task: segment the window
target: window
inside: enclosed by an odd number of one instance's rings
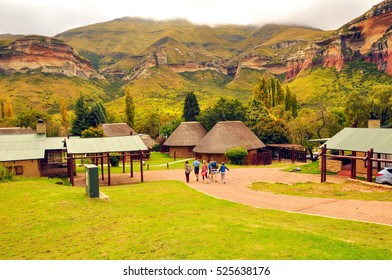
[[[54,163],[61,163],[63,162],[63,158],[62,153],[61,151],[51,151],[47,152],[47,160],[49,164]]]
[[[18,175],[23,175],[23,166],[17,166],[13,167],[15,168],[15,174]]]
[[[392,174],[392,169],[387,169],[388,172]]]
[[[8,168],[9,172],[13,172],[16,175],[23,175],[23,166],[9,166]]]

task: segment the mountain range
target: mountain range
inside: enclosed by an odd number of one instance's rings
[[[271,24],[259,27],[255,26],[224,25],[220,26],[195,25],[185,20],[157,21],[134,18],[122,18],[65,31],[52,38],[36,35],[32,36],[0,35],[0,98],[5,99],[10,95],[15,103],[46,110],[58,111],[58,100],[66,95],[70,100],[69,105],[81,93],[85,93],[93,99],[100,98],[117,111],[121,111],[118,101],[122,95],[120,88],[127,84],[135,96],[139,106],[150,106],[154,104],[159,107],[171,108],[167,114],[178,115],[181,108],[177,104],[187,91],[196,91],[201,100],[202,106],[206,106],[219,96],[231,96],[244,100],[251,95],[251,90],[261,75],[269,75],[277,77],[282,81],[293,82],[307,70],[319,67],[336,69],[338,73],[350,62],[359,60],[376,65],[377,69],[392,76],[391,30],[392,26],[392,0],[386,0],[375,6],[366,13],[353,20],[335,31],[327,31],[301,26]],[[41,88],[46,83],[46,89]]]

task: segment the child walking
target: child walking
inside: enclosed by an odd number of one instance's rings
[[[224,184],[226,183],[225,178],[225,174],[226,170],[229,171],[230,171],[225,165],[223,161],[221,165],[219,168],[219,172],[221,175],[221,182],[225,183]]]
[[[208,166],[205,160],[203,160],[203,162],[201,172],[202,177],[203,181],[203,183],[206,181],[204,180],[208,178]],[[207,182],[208,184],[208,179]]]

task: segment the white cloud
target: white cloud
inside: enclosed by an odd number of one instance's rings
[[[379,0],[299,0],[295,1],[289,0],[168,0],[141,0],[135,1],[113,0],[109,1],[89,0],[70,0],[64,1],[42,0],[0,0],[0,33],[23,34],[41,34],[51,36],[73,28],[126,16],[140,17],[164,20],[175,18],[184,18],[198,24],[218,24],[222,23],[247,24],[286,23],[296,23],[326,29],[335,29],[363,13],[379,2]]]

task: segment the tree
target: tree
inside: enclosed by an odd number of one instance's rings
[[[358,91],[352,91],[347,97],[345,104],[345,113],[349,122],[352,127],[367,127],[367,122],[370,116],[371,110],[371,102],[366,95]]]
[[[64,133],[64,135],[68,135],[69,127],[69,125],[67,113],[67,107],[66,103],[64,99],[62,99],[60,105],[61,122],[61,126]]]
[[[255,134],[263,143],[268,144],[287,144],[291,143],[291,138],[289,134],[288,129],[284,122],[267,117],[263,118],[254,126],[251,129]]]
[[[98,126],[99,127],[90,127],[87,129],[83,130],[81,134],[81,138],[99,138],[104,136],[104,133],[102,127]]]
[[[126,118],[126,122],[129,126],[133,128],[135,125],[134,121],[135,115],[135,107],[132,95],[131,96],[130,89],[128,88],[126,88],[125,104],[126,106],[125,110]]]
[[[392,86],[388,85],[383,85],[381,86],[377,86],[373,88],[370,94],[371,102],[371,110],[374,116],[375,116],[380,120],[382,125],[390,123],[392,120]]]
[[[167,123],[161,127],[161,135],[165,137],[169,137],[174,131],[182,122],[181,118],[176,120],[174,120],[168,123]]]
[[[197,119],[200,123],[207,131],[211,130],[214,125],[220,121],[240,121],[245,122],[245,113],[246,109],[243,104],[236,99],[231,100],[223,99],[225,98],[220,98],[215,105],[212,106],[201,112]]]
[[[200,113],[200,110],[198,102],[196,96],[193,92],[188,92],[185,98],[183,109],[183,114],[182,116],[185,122],[194,121],[196,121],[197,117]]]
[[[137,124],[135,128],[135,130],[139,132],[139,133],[146,134],[150,135],[152,138],[156,138],[159,136],[160,116],[158,113],[154,112],[150,112],[145,115]]]
[[[90,127],[96,127],[107,122],[107,119],[103,110],[102,109],[102,103],[101,105],[97,102],[92,108],[88,115],[88,122]]]
[[[6,118],[13,118],[14,114],[13,115],[13,110],[10,98],[9,96],[8,98],[5,105],[4,112]]]
[[[89,128],[88,116],[89,112],[84,99],[83,95],[79,95],[81,96],[76,100],[75,112],[76,116],[74,120],[72,125],[72,129],[71,133],[76,136],[80,136],[82,135],[82,131]]]
[[[270,113],[263,103],[257,99],[253,99],[249,102],[245,117],[246,119],[246,125],[250,128],[254,127],[257,123],[264,119],[268,117],[270,117]]]
[[[0,99],[0,117],[1,119],[5,118],[5,107],[4,100],[2,99]]]

